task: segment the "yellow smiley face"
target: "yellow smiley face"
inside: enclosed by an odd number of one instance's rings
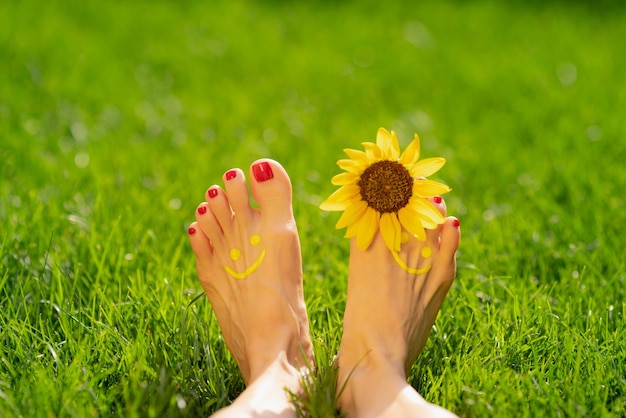
[[[266,252],[266,248],[263,248],[260,254],[257,258],[244,272],[238,273],[232,269],[228,266],[225,266],[225,269],[228,274],[234,278],[238,279],[242,279],[252,274],[259,266],[263,260]],[[233,261],[239,260],[241,256],[241,251],[237,249],[232,249],[230,252],[230,256]],[[250,239],[250,244],[253,246],[257,246],[260,244],[261,240],[260,236],[255,234]]]

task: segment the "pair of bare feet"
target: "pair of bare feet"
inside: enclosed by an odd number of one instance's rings
[[[261,209],[251,206],[245,174],[241,169],[230,170],[223,175],[224,188],[214,184],[207,190],[204,202],[197,207],[195,222],[188,229],[191,245],[195,254],[199,279],[212,305],[226,343],[241,370],[247,388],[231,405],[219,411],[215,417],[296,417],[296,412],[286,392],[299,393],[302,386],[302,375],[315,363],[303,293],[302,266],[299,238],[292,210],[292,189],[288,175],[281,165],[273,160],[261,159],[250,166],[250,184],[254,200]],[[432,267],[426,273],[414,276],[398,266],[379,233],[366,251],[361,251],[351,241],[347,302],[344,318],[344,331],[338,355],[338,388],[344,388],[338,401],[342,411],[348,417],[382,417],[453,416],[450,412],[427,402],[407,383],[408,371],[425,344],[434,321],[456,273],[455,255],[460,239],[459,221],[449,216],[438,230],[428,230],[426,242],[411,238],[402,248],[401,257],[412,268]],[[446,208],[443,199],[435,198],[432,203],[445,215]],[[421,254],[424,246],[433,249],[427,258]]]

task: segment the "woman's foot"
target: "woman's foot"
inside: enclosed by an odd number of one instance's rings
[[[259,386],[271,386],[271,381],[276,381],[283,396],[285,387],[296,392],[300,383],[300,373],[314,362],[302,284],[302,266],[299,239],[291,204],[292,191],[289,177],[281,165],[273,160],[261,159],[252,164],[250,171],[252,196],[261,209],[252,208],[244,172],[239,169],[228,170],[223,177],[225,188],[213,184],[206,192],[206,201],[200,204],[196,211],[196,221],[189,226],[189,237],[196,259],[198,276],[212,306],[227,345],[238,364],[248,389]]]
[[[436,317],[456,274],[455,254],[460,240],[459,221],[449,216],[437,230],[427,230],[426,242],[411,238],[403,246],[398,256],[412,269],[427,269],[426,273],[414,275],[400,267],[389,250],[379,232],[367,251],[360,251],[352,239],[350,260],[347,303],[344,318],[344,332],[338,356],[339,375],[338,388],[340,392],[339,404],[348,417],[381,416],[444,416],[451,413],[424,401],[406,381],[409,370],[424,346]],[[445,202],[439,196],[430,201],[445,215]]]

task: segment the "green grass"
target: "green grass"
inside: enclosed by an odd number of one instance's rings
[[[436,176],[454,188],[446,198],[450,212],[461,218],[463,231],[458,276],[410,380],[424,397],[463,416],[620,416],[626,414],[626,359],[624,313],[626,201],[625,54],[620,40],[626,38],[626,13],[619,2],[459,2],[343,2],[57,1],[43,2],[7,0],[0,7],[0,416],[204,416],[232,401],[243,388],[242,379],[224,345],[197,280],[185,230],[205,189],[233,166],[243,167],[265,155],[281,161],[293,177],[296,215],[302,240],[306,295],[320,367],[312,385],[308,407],[313,415],[326,416],[334,410],[332,357],[338,348],[345,297],[348,243],[334,227],[337,215],[322,213],[317,206],[334,188],[330,183],[343,149],[374,138],[379,125],[397,130],[404,146],[417,131],[425,157],[445,156],[449,163]]]

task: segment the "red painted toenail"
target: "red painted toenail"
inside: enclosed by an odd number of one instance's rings
[[[216,189],[210,189],[209,188],[208,193],[209,198],[215,198],[218,194],[218,190]]]
[[[188,230],[189,235],[192,235],[196,233],[196,229],[192,227],[191,226]]]
[[[236,170],[229,170],[225,175],[225,179],[228,180],[234,179],[237,175],[237,174]]]
[[[443,200],[441,196],[435,196],[434,198],[433,196],[433,200],[436,204],[440,204],[442,201]]]
[[[460,225],[460,221],[456,219],[454,221],[453,219],[452,225],[455,227],[459,227]]]
[[[273,172],[269,163],[267,162],[263,162],[256,164],[252,167],[253,171],[253,175],[258,182],[263,182],[273,178],[274,177]]]
[[[205,206],[200,206],[199,208],[198,206],[197,212],[202,215],[203,213],[204,215],[207,211],[207,207]]]

